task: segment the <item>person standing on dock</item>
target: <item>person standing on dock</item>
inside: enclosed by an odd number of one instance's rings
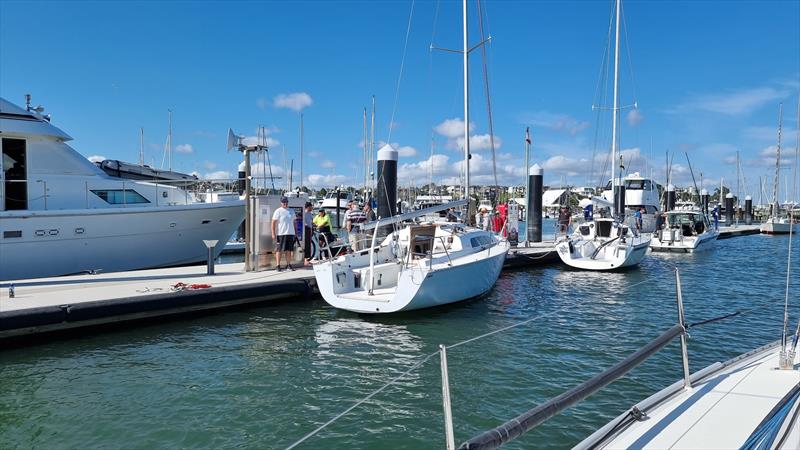
[[[363,211],[365,215],[365,222],[369,222],[377,220],[376,219],[376,215],[369,201],[367,202],[366,202],[363,208]]]
[[[568,234],[570,226],[572,222],[572,218],[568,207],[564,206],[559,211],[558,221],[559,229],[559,233],[564,234]]]
[[[303,238],[304,248],[304,265],[310,265],[312,254],[311,243],[312,231],[314,216],[312,211],[313,207],[312,203],[306,202],[304,206],[303,218],[304,228]]]
[[[360,250],[362,235],[361,237],[360,227],[362,223],[366,221],[366,216],[363,211],[359,210],[357,204],[352,201],[349,204],[349,209],[345,215],[345,226],[348,232],[348,240],[354,252]]]
[[[295,239],[295,234],[294,213],[288,209],[288,198],[282,197],[280,201],[281,206],[274,211],[271,224],[272,235],[276,238],[277,246],[275,254],[276,258],[276,271],[282,271],[281,264],[281,254],[283,254],[286,260],[286,268],[290,270],[295,270],[291,265],[291,260]]]
[[[714,207],[711,214],[714,222],[715,231],[719,229],[719,216],[718,207]]]

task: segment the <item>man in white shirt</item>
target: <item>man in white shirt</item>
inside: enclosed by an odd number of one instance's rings
[[[281,206],[274,211],[271,224],[272,235],[276,238],[277,246],[275,254],[276,258],[276,271],[282,271],[281,264],[281,254],[283,253],[286,260],[287,269],[294,270],[290,263],[294,247],[295,237],[295,215],[292,211],[288,209],[288,200],[285,196],[280,199]]]

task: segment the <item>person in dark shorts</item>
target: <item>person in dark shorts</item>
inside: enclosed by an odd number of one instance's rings
[[[282,197],[280,201],[281,205],[273,214],[271,226],[272,235],[276,237],[277,248],[275,253],[276,257],[276,270],[282,271],[281,264],[282,253],[286,260],[287,269],[294,270],[290,263],[295,241],[295,216],[293,212],[288,209],[288,198]]]
[[[312,252],[311,247],[311,243],[312,229],[314,216],[312,211],[313,207],[310,202],[306,202],[304,206],[303,221],[303,225],[304,231],[303,236],[305,265],[310,265],[311,257]]]
[[[569,230],[569,226],[571,225],[572,219],[569,209],[565,206],[560,209],[558,217],[559,233],[563,234],[567,234]]]

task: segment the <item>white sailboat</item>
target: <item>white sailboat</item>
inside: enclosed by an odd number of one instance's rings
[[[490,232],[464,226],[460,223],[429,222],[407,225],[386,237],[379,245],[375,245],[377,233],[373,234],[373,245],[370,249],[343,255],[330,260],[315,262],[313,267],[320,293],[327,303],[337,308],[360,313],[388,313],[426,308],[453,303],[480,296],[491,289],[499,276],[509,248],[508,242],[500,240]],[[465,200],[392,217],[368,224],[362,228],[376,230],[380,227],[396,224],[442,210],[455,205],[466,205]]]
[[[709,249],[719,236],[720,232],[711,225],[706,215],[699,209],[688,207],[665,212],[665,226],[662,230],[658,230],[653,234],[650,246],[653,251],[666,252],[691,253],[702,250]]]
[[[361,313],[388,313],[432,307],[458,302],[483,295],[493,287],[498,278],[510,246],[508,240],[501,240],[490,232],[451,222],[432,222],[402,225],[404,221],[422,218],[453,207],[469,206],[469,124],[467,20],[467,1],[463,0],[464,59],[465,173],[464,200],[385,218],[362,226],[362,230],[373,230],[372,241],[367,250],[343,255],[329,260],[314,262],[313,267],[319,290],[326,302],[338,308]],[[378,245],[377,231],[388,226],[403,226],[395,229]]]
[[[226,242],[244,218],[244,203],[237,198],[221,202],[203,201],[192,193],[167,182],[112,178],[65,143],[73,138],[50,123],[49,117],[41,114],[42,108],[22,108],[0,98],[0,121],[2,156],[0,160],[0,280],[8,280],[54,276],[90,271],[119,271],[187,264],[206,260],[208,252],[203,240],[218,241],[214,249],[215,256],[222,252]]]
[[[779,117],[777,141],[776,168],[773,195],[773,200],[771,208],[771,216],[760,226],[760,232],[767,234],[786,234],[790,232],[794,226],[791,220],[787,217],[780,217],[780,210],[779,189],[780,171],[781,149],[782,113],[782,102],[779,107]]]
[[[622,222],[623,218],[599,218],[595,217],[594,221],[581,225],[570,235],[560,238],[556,245],[557,253],[563,262],[572,267],[587,270],[615,270],[636,265],[643,259],[650,244],[650,237],[636,231],[626,224]],[[614,90],[612,130],[612,180],[619,184],[612,189],[616,196],[617,187],[622,188],[620,181],[615,181],[615,166],[618,143],[617,123],[619,114],[618,95],[619,43],[620,32],[621,0],[616,1],[616,31],[614,77]]]

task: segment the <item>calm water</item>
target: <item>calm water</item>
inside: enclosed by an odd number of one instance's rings
[[[517,328],[448,351],[457,444],[522,412],[596,374],[649,341],[676,322],[673,266],[680,267],[688,322],[692,322],[743,309],[769,305],[742,316],[692,330],[689,351],[692,371],[779,338],[781,323],[788,237],[749,236],[720,241],[714,251],[693,255],[647,257],[640,268],[624,273],[602,274],[571,271],[559,265],[502,274],[495,289],[483,299],[403,316],[368,317],[332,310],[321,299],[249,309],[0,352],[0,448],[284,448],[445,344],[449,344],[534,317],[548,315]],[[438,357],[304,443],[300,448],[375,449],[397,448],[408,449],[442,448],[444,442]],[[506,447],[511,448],[564,448],[574,444],[626,408],[682,376],[677,341],[623,379]],[[798,322],[800,279],[794,269],[792,327]],[[794,251],[795,262],[800,265],[800,251]]]

